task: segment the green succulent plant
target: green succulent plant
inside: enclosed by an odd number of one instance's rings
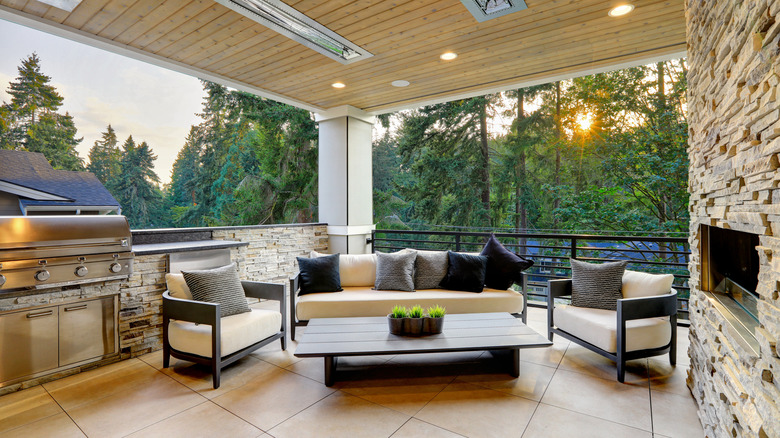
[[[422,307],[418,305],[416,305],[411,308],[409,312],[409,316],[412,318],[422,318],[424,315],[424,311]]]
[[[394,318],[402,318],[407,317],[409,313],[408,309],[402,306],[398,305],[397,305],[395,306],[394,306],[391,312],[391,317]]]
[[[438,305],[431,307],[428,308],[427,311],[428,316],[432,318],[439,318],[443,317],[446,313],[446,309],[445,308]]]

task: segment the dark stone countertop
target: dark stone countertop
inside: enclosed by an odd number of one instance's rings
[[[136,256],[193,251],[239,247],[248,246],[248,242],[220,240],[202,240],[198,241],[170,242],[161,243],[139,244],[133,246],[133,252]]]

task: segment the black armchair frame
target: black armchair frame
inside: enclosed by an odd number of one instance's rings
[[[282,350],[286,350],[287,310],[284,301],[285,289],[283,284],[241,281],[246,296],[261,299],[267,299],[274,300],[279,302],[282,321],[280,331],[256,343],[223,357],[221,353],[221,341],[220,337],[221,329],[220,304],[171,297],[168,290],[163,295],[163,368],[169,367],[171,356],[179,359],[210,366],[212,373],[213,386],[216,390],[220,385],[220,377],[221,369],[246,356],[252,352],[280,338]],[[212,353],[210,358],[176,350],[170,346],[168,335],[168,326],[171,319],[209,325],[212,327]]]
[[[290,279],[289,310],[290,308],[290,328],[291,340],[295,340],[296,327],[308,326],[308,320],[298,320],[296,310],[296,300],[300,290],[300,274]],[[513,316],[520,317],[523,323],[527,323],[527,311],[528,307],[527,290],[527,275],[521,273],[521,293],[524,299],[523,308],[521,313],[512,313]]]
[[[571,296],[572,283],[571,279],[549,280],[549,291],[547,301],[548,323],[548,338],[551,342],[555,334],[578,344],[617,363],[617,380],[622,383],[625,378],[625,365],[626,361],[635,359],[662,355],[668,353],[671,365],[676,365],[677,321],[677,292],[673,290],[669,294],[647,297],[619,299],[617,303],[616,325],[617,333],[617,351],[614,353],[606,351],[572,334],[558,328],[554,325],[554,304],[555,298]],[[632,320],[659,317],[668,316],[671,327],[671,339],[669,344],[658,348],[626,352],[626,322]]]

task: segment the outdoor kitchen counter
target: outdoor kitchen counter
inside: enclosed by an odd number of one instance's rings
[[[167,242],[161,243],[155,243],[139,244],[133,245],[133,251],[136,256],[158,254],[208,250],[215,249],[219,249],[248,246],[248,242],[218,240],[201,240],[199,241]]]

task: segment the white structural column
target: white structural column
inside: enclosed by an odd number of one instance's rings
[[[373,219],[372,140],[373,117],[361,110],[350,106],[344,106],[316,114],[316,119],[319,124],[319,198],[318,203],[319,221],[328,224],[329,244],[330,253],[344,253],[357,254],[370,252],[370,244],[366,243],[374,228]]]

